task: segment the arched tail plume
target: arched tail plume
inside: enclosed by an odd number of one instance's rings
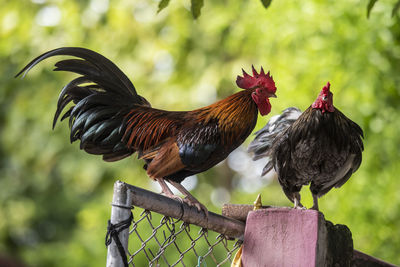
[[[125,74],[112,62],[100,54],[85,48],[73,47],[63,47],[44,53],[33,60],[20,71],[16,76],[23,75],[23,77],[36,65],[45,59],[55,56],[72,56],[76,58],[57,61],[54,71],[67,71],[82,75],[70,82],[61,90],[58,101],[53,123],[53,128],[62,112],[70,102],[74,103],[61,117],[61,121],[68,118],[71,131],[70,137],[71,143],[80,139],[80,147],[89,153],[103,155],[103,159],[107,161],[115,161],[131,155],[135,151],[125,145],[122,141],[125,128],[125,117],[134,105],[150,106],[147,100],[137,94],[134,86]]]

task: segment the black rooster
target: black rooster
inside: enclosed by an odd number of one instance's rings
[[[300,201],[300,191],[302,186],[311,183],[310,189],[312,193],[314,202],[312,209],[318,210],[318,198],[327,193],[333,187],[341,187],[359,167],[362,161],[363,141],[363,131],[357,124],[348,118],[333,105],[333,95],[330,91],[330,83],[323,88],[315,101],[302,115],[299,109],[293,108],[286,109],[283,114],[270,120],[266,126],[256,133],[256,137],[249,146],[249,152],[254,154],[254,160],[264,157],[269,157],[269,161],[263,171],[263,175],[268,173],[273,167],[277,173],[279,182],[285,194],[294,204],[295,209],[303,207]]]

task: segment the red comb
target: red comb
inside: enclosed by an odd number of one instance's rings
[[[270,72],[269,71],[266,75],[262,67],[260,73],[257,73],[257,72],[252,64],[252,68],[253,76],[252,76],[247,73],[242,69],[243,73],[243,77],[239,76],[237,76],[237,78],[236,82],[238,87],[245,89],[250,89],[255,87],[256,86],[260,86],[265,87],[273,91],[274,93],[276,90],[275,83],[272,76],[270,76]]]
[[[328,81],[327,84],[323,87],[322,91],[325,93],[328,93],[330,90],[330,84]]]

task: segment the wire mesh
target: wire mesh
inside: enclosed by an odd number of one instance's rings
[[[132,266],[171,266],[230,266],[233,255],[241,244],[241,240],[230,240],[223,235],[191,224],[188,224],[178,219],[175,219],[153,212],[136,207],[133,209],[134,219],[129,233],[128,250],[128,263]]]

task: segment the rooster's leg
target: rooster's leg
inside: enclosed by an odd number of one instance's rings
[[[161,193],[170,198],[175,199],[181,202],[183,202],[182,198],[178,196],[174,195],[170,188],[168,186],[163,178],[157,178],[156,180],[160,185],[162,189],[162,191]]]
[[[206,216],[208,216],[208,211],[206,207],[197,200],[194,196],[190,194],[190,192],[185,189],[181,184],[170,180],[167,181],[172,184],[175,188],[179,190],[185,197],[183,201],[187,203],[187,204],[191,206],[195,206],[198,210],[199,211],[203,210]]]
[[[301,197],[299,193],[300,192],[297,192],[293,193],[293,198],[294,208],[297,209],[304,209],[304,207],[301,203],[300,201]]]
[[[318,196],[314,194],[312,194],[313,198],[313,207],[312,205],[311,209],[319,211],[317,210],[319,210],[318,203]]]

